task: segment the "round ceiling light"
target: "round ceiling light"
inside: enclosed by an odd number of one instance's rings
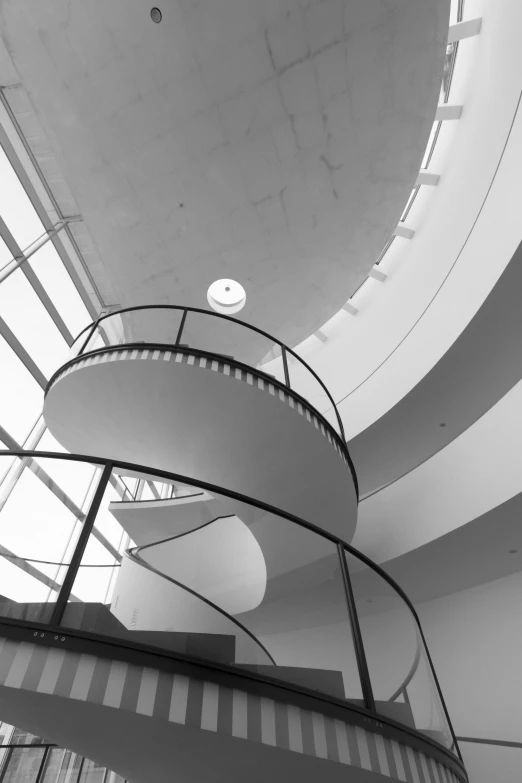
[[[151,18],[154,23],[159,24],[162,20],[162,13],[160,9],[154,6],[151,10],[150,14]]]
[[[220,279],[211,284],[207,293],[207,299],[210,306],[217,312],[229,315],[239,312],[244,307],[246,300],[246,293],[243,287],[238,282],[227,279]]]

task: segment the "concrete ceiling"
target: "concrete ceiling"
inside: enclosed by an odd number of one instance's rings
[[[1,4],[0,27],[4,42],[60,163],[105,267],[93,270],[101,291],[115,290],[118,300],[106,304],[179,303],[206,307],[206,288],[218,277],[234,277],[246,287],[248,301],[243,316],[293,346],[331,317],[364,279],[400,215],[419,168],[438,98],[449,11],[448,0],[164,0],[162,24],[152,24],[149,4],[141,0],[28,0]]]

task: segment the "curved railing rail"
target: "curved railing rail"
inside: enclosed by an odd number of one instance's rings
[[[413,662],[409,671],[404,680],[388,700],[389,702],[393,702],[402,696],[407,703],[408,703],[407,687],[413,679],[418,669],[421,658],[421,642],[420,638],[417,638],[416,650]]]
[[[384,570],[343,540],[311,523],[260,501],[245,496],[241,494],[178,474],[120,461],[114,461],[88,456],[42,451],[0,451],[0,457],[19,457],[26,465],[25,469],[34,474],[47,486],[52,486],[52,481],[45,477],[45,468],[52,462],[82,463],[98,470],[98,481],[90,496],[88,509],[77,513],[77,535],[72,546],[71,541],[64,547],[60,568],[52,579],[45,573],[40,573],[40,581],[49,587],[51,591],[42,621],[54,627],[66,626],[81,629],[82,624],[73,624],[66,618],[92,604],[92,597],[82,598],[86,576],[92,573],[93,569],[82,569],[82,565],[93,564],[91,541],[98,549],[108,512],[102,505],[107,492],[114,493],[119,488],[121,498],[127,490],[119,480],[120,473],[123,477],[131,476],[137,480],[141,477],[148,481],[183,484],[207,492],[214,497],[227,499],[249,507],[263,513],[256,518],[268,519],[270,523],[266,529],[272,537],[268,553],[281,563],[281,553],[289,556],[289,563],[283,573],[285,579],[290,579],[284,588],[283,595],[288,593],[289,585],[300,586],[299,577],[296,583],[295,554],[297,550],[305,569],[312,562],[312,574],[319,573],[319,585],[332,584],[331,575],[324,577],[319,569],[331,561],[336,573],[342,573],[342,578],[339,582],[344,605],[347,609],[345,621],[350,630],[353,647],[349,657],[354,659],[366,710],[380,721],[402,722],[402,718],[396,718],[382,706],[390,702],[411,685],[419,670],[419,661],[424,658],[430,689],[423,687],[413,690],[414,699],[419,699],[419,693],[426,694],[430,690],[437,703],[424,704],[422,710],[424,715],[434,713],[444,716],[442,727],[426,727],[426,738],[438,745],[429,734],[440,731],[440,736],[445,736],[446,749],[454,746],[456,753],[460,755],[451,724],[416,611],[404,592]],[[386,590],[390,591],[403,609],[408,608],[408,617],[419,640],[414,662],[405,678],[401,675],[401,682],[398,688],[394,684],[394,692],[390,701],[389,695],[374,694],[375,687],[379,688],[380,664],[376,666],[373,660],[375,649],[366,631],[365,602],[374,600],[372,590],[365,593],[360,579],[361,573],[379,581],[378,589],[386,598]],[[325,642],[323,661],[320,656],[314,665],[331,670],[329,643],[334,645],[335,641]],[[293,620],[292,605],[285,605],[277,621]],[[97,604],[109,619],[110,598],[100,597]],[[6,528],[2,526],[2,514],[9,510],[9,498],[4,505],[0,504],[0,538]],[[270,652],[265,629],[262,643],[272,660],[278,658],[278,652]],[[31,533],[18,530],[12,535],[21,536],[24,548]],[[114,563],[116,573],[121,573],[120,563],[113,553],[106,561]],[[237,622],[249,632],[249,612]],[[1,541],[0,557],[14,552]],[[298,663],[302,650],[296,641],[295,655]],[[395,669],[400,670],[404,656],[403,651],[399,660],[395,662]],[[106,628],[98,632],[110,636],[119,636]],[[123,539],[119,551],[123,553],[129,546]],[[41,560],[54,560],[37,551]],[[277,636],[285,628],[277,627],[273,632]],[[19,519],[19,526],[26,524],[27,517]],[[33,565],[29,570],[34,579],[36,570]],[[404,721],[407,730],[412,729],[412,723]],[[297,537],[292,544],[292,530],[296,531]],[[313,581],[310,595],[314,594],[316,589]],[[0,615],[6,614],[0,601]],[[378,653],[382,652],[383,645],[380,639]],[[394,710],[398,707],[402,710],[407,705],[397,704]],[[98,633],[97,625],[88,629]],[[273,595],[273,591],[268,600],[269,610]],[[405,631],[397,629],[397,638]],[[353,569],[352,558],[359,565]],[[322,686],[314,686],[314,690],[321,691]],[[32,620],[39,621],[33,611]],[[304,601],[308,600],[300,594],[299,600]],[[25,554],[32,557],[33,553],[26,550]],[[293,665],[285,659],[284,666]],[[300,546],[305,553],[302,559]],[[344,696],[350,703],[351,696]],[[340,668],[334,662],[333,669]],[[420,735],[425,726],[420,726]],[[104,567],[104,573],[111,570]],[[109,505],[114,500],[110,496]],[[314,551],[318,552],[314,561]],[[253,627],[254,636],[258,635]]]
[[[252,640],[263,652],[271,662],[272,664],[277,665],[275,660],[271,654],[258,638],[244,625],[218,605],[186,585],[161,571],[142,558],[141,552],[146,549],[160,545],[186,536],[196,532],[206,527],[219,520],[233,517],[235,515],[223,515],[206,522],[195,528],[173,536],[164,539],[128,549],[125,552],[125,556],[146,569],[197,598],[218,613],[224,617]]]
[[[301,366],[305,373],[319,385],[330,403],[335,414],[338,432],[344,444],[346,442],[342,420],[332,396],[319,376],[295,351],[273,336],[261,329],[236,318],[223,314],[200,308],[174,305],[142,305],[112,311],[101,316],[82,330],[76,338],[73,344],[77,349],[76,357],[90,351],[89,345],[99,332],[100,325],[123,314],[147,311],[169,311],[181,313],[180,321],[175,340],[171,344],[178,347],[187,331],[189,314],[195,314],[205,317],[217,319],[250,331],[268,340],[271,345],[275,345],[281,351],[281,356],[283,376],[282,385],[306,399],[306,394],[300,393],[298,389],[292,386],[288,358],[289,354]],[[106,345],[120,345],[135,342],[131,340],[114,343],[106,342],[114,338],[104,333],[102,339],[105,338]],[[259,372],[261,368],[250,366],[254,371]],[[202,350],[200,346],[194,345],[193,348]],[[154,343],[161,343],[161,340],[153,340]]]

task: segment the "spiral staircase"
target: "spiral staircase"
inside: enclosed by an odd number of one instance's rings
[[[49,430],[71,455],[20,453],[26,459],[66,460],[93,466],[98,476],[85,515],[50,584],[47,602],[0,601],[0,695],[4,719],[103,763],[131,781],[196,780],[281,780],[325,776],[329,780],[378,781],[387,778],[422,783],[468,780],[413,608],[388,576],[349,545],[357,519],[357,481],[334,403],[321,381],[293,351],[260,330],[235,319],[188,307],[129,308],[103,317],[78,336],[71,359],[50,379],[43,412]],[[372,642],[379,627],[379,612],[390,608],[390,601],[407,613],[408,633],[396,630],[399,648],[389,682],[380,655],[387,655],[386,644]],[[253,331],[267,342],[273,360],[263,366],[246,341],[242,350],[241,333]],[[208,339],[203,346],[191,339],[191,318],[208,322]],[[236,359],[227,353],[228,329],[233,330]],[[107,562],[91,562],[104,545]]]

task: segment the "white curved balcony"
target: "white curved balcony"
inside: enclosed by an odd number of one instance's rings
[[[315,400],[331,396],[318,377],[288,348],[258,329],[228,317],[191,308],[147,307],[123,311],[102,318],[76,340],[75,349],[79,354],[55,374],[48,386],[44,409],[45,422],[53,434],[69,451],[113,458],[179,473],[259,499],[265,503],[318,523],[326,530],[350,540],[355,531],[357,507],[356,478],[344,440],[342,423],[335,410],[331,424],[314,407]],[[283,357],[284,371],[279,379],[226,354],[228,337],[241,330],[252,330],[269,345],[277,347]],[[293,385],[294,361],[313,386],[306,400]],[[207,323],[207,339],[204,345],[194,344],[195,335],[201,333],[201,320]],[[238,510],[227,498],[224,513],[235,514]]]

